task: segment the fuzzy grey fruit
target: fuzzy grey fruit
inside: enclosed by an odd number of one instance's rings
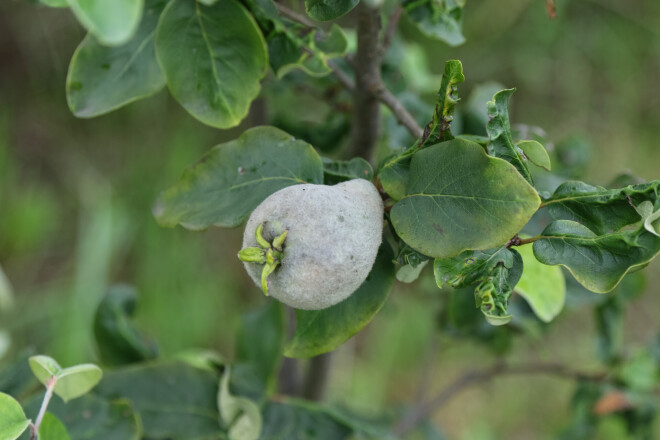
[[[258,246],[255,236],[255,230],[260,224],[264,224],[263,235],[268,242],[288,229],[281,264],[268,278],[269,294],[284,303],[298,309],[314,310],[327,308],[343,300],[352,294],[366,278],[372,267],[382,239],[383,205],[380,195],[374,185],[365,180],[355,179],[332,186],[308,184],[290,186],[274,193],[261,203],[250,216],[244,232],[243,248]],[[247,271],[257,285],[261,285],[262,264],[244,263]]]

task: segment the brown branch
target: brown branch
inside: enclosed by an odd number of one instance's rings
[[[350,150],[350,157],[361,157],[369,161],[373,160],[373,156],[380,133],[380,103],[372,92],[381,81],[381,71],[382,51],[379,37],[381,26],[380,10],[368,6],[364,1],[357,6],[357,55],[355,59],[355,81],[353,117]]]
[[[387,51],[391,44],[399,22],[403,10],[402,5],[398,4],[395,9],[390,16],[388,22],[385,32],[383,40],[383,52]]]
[[[302,390],[302,397],[312,401],[320,401],[322,400],[326,390],[329,376],[332,354],[331,352],[312,357],[310,361],[309,367]]]
[[[318,27],[318,24],[313,21],[304,15],[297,12],[279,3],[275,3],[276,6],[281,16],[303,25],[312,28]]]
[[[377,99],[388,107],[399,123],[403,125],[413,137],[418,138],[422,136],[423,132],[422,128],[400,102],[385,86],[382,82],[374,85],[371,92]]]
[[[460,376],[437,394],[434,398],[419,405],[398,422],[393,429],[394,434],[402,437],[417,427],[419,423],[426,419],[434,412],[443,406],[460,392],[471,386],[487,382],[498,376],[512,374],[546,374],[566,379],[600,382],[608,381],[608,375],[604,373],[587,373],[578,371],[557,363],[535,363],[509,366],[503,363],[498,363],[486,369],[469,371]]]

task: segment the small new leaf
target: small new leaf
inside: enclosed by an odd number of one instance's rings
[[[492,101],[487,102],[487,108],[489,120],[487,127],[487,131],[490,141],[488,145],[488,153],[495,157],[501,158],[512,164],[518,171],[529,183],[533,184],[533,179],[522,155],[520,149],[516,148],[511,131],[509,118],[508,105],[511,96],[516,89],[505,89],[495,94]]]
[[[251,247],[240,250],[238,254],[238,258],[242,261],[247,262],[251,262],[261,264],[266,264],[266,259],[265,252],[263,249],[255,247]]]
[[[540,142],[533,140],[525,140],[517,143],[516,147],[521,150],[523,154],[523,158],[537,166],[549,171],[551,170],[551,161],[546,149]]]

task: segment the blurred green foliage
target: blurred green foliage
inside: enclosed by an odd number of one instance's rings
[[[151,214],[151,205],[160,191],[178,179],[180,171],[214,145],[235,138],[245,127],[271,120],[315,144],[321,127],[333,142],[322,147],[336,152],[348,124],[345,113],[350,103],[343,91],[330,89],[320,97],[299,81],[293,93],[267,79],[263,96],[242,126],[230,131],[214,130],[194,121],[164,93],[98,119],[78,120],[67,109],[64,92],[67,63],[84,33],[67,11],[48,9],[16,0],[0,3],[0,265],[14,287],[14,311],[0,314],[0,329],[11,333],[10,360],[28,345],[70,364],[96,358],[91,329],[95,310],[110,283],[127,282],[140,292],[135,325],[156,340],[165,356],[192,347],[212,348],[231,355],[239,314],[264,302],[234,256],[240,245],[240,230],[211,230],[201,233],[159,228]],[[646,179],[658,178],[660,126],[660,3],[655,1],[621,2],[614,0],[557,0],[558,17],[550,21],[541,0],[469,0],[463,12],[466,44],[452,48],[427,38],[404,19],[402,38],[414,44],[408,52],[396,38],[385,64],[384,77],[415,116],[428,114],[445,60],[461,59],[467,76],[461,104],[472,109],[479,91],[492,98],[490,80],[516,89],[510,117],[519,130],[544,131],[548,149],[566,158],[565,175],[580,175],[586,167],[586,181],[604,185],[625,168]],[[425,276],[413,288],[399,283],[374,323],[335,353],[329,399],[366,412],[376,412],[393,403],[409,403],[425,393],[419,386],[421,377],[427,389],[440,388],[467,368],[490,364],[493,348],[456,337],[461,328],[437,332],[450,305],[449,292],[437,293],[431,276]],[[564,428],[581,423],[578,394],[593,395],[557,378],[534,376],[501,378],[483,388],[469,390],[439,412],[435,420],[452,439],[554,439]],[[551,328],[530,320],[536,332],[512,344],[511,359],[559,360],[588,368],[599,364],[595,319],[587,306],[600,302],[600,314],[618,307],[604,296],[588,294],[569,284],[566,309]],[[659,330],[655,310],[660,310],[660,267],[657,261],[647,271],[646,291],[628,305],[626,315],[617,317],[616,339],[601,342],[631,351],[653,340]],[[628,439],[622,418],[604,418],[593,437],[600,439]],[[390,120],[384,128],[382,152],[411,143],[407,133]],[[497,347],[508,347],[517,328],[498,328],[489,336]],[[476,109],[463,117],[464,130],[483,123]],[[587,138],[595,159],[584,161],[585,147]],[[642,362],[623,371],[624,378],[644,367]],[[295,71],[284,80],[295,81]]]

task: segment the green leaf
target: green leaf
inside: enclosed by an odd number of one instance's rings
[[[124,398],[129,400],[135,411],[139,413],[143,428],[143,437],[158,439],[164,438],[185,439],[213,438],[219,434],[218,418],[216,398],[217,394],[217,375],[211,371],[196,368],[180,362],[145,364],[109,372],[96,390],[98,394],[107,398]]]
[[[468,287],[479,281],[488,277],[498,264],[502,264],[508,267],[512,267],[513,263],[513,253],[502,245],[501,247],[480,251],[465,251],[455,257],[443,258],[436,258],[434,261],[434,276],[438,287],[441,288],[446,284],[454,288]]]
[[[333,72],[328,64],[328,60],[346,55],[348,47],[348,40],[342,28],[335,23],[327,33],[319,29],[310,29],[296,23],[283,22],[278,20],[270,20],[275,29],[267,34],[267,41],[270,65],[278,78],[282,78],[288,73],[295,69],[299,69],[312,76],[324,76]]]
[[[642,218],[644,224],[644,228],[649,232],[655,235],[660,236],[660,209],[655,210],[653,203],[647,200],[641,203],[635,207],[636,210]]]
[[[327,21],[336,19],[346,14],[356,7],[360,0],[305,0],[305,8],[309,16],[318,21]]]
[[[360,178],[370,181],[373,177],[373,170],[369,162],[361,158],[357,157],[347,161],[334,160],[324,157],[323,159],[324,173],[324,184],[329,185],[333,185],[348,180]]]
[[[523,158],[537,166],[549,171],[551,170],[551,163],[550,158],[544,146],[540,142],[533,140],[525,140],[517,143],[516,147],[521,150],[523,154]]]
[[[179,223],[188,229],[199,230],[212,226],[233,227],[240,225],[261,202],[270,195],[287,186],[304,183],[323,183],[323,167],[320,157],[310,145],[302,141],[296,140],[286,133],[273,127],[257,127],[245,131],[238,139],[216,146],[197,163],[186,170],[179,182],[161,195],[154,208],[154,214],[160,225],[172,227]]]
[[[108,292],[99,305],[94,320],[94,333],[100,357],[106,365],[122,365],[155,358],[158,352],[156,345],[148,342],[140,334],[133,324],[132,319],[136,306],[137,294],[134,288],[124,285],[118,285],[110,288]]]
[[[477,143],[456,139],[419,151],[413,158],[410,169],[411,177],[407,187],[407,195],[393,206],[391,213],[391,222],[400,238],[414,249],[426,255],[439,258],[455,256],[467,249],[479,250],[492,248],[502,244],[518,233],[536,211],[540,203],[537,193],[516,171],[511,165],[500,159],[489,157]]]
[[[415,266],[408,264],[400,267],[396,272],[396,279],[401,282],[406,283],[411,283],[417,280],[425,266],[427,265],[428,261],[425,261]]]
[[[39,0],[39,4],[40,3],[53,8],[65,8],[69,6],[67,0]]]
[[[7,278],[0,266],[0,313],[3,312],[8,311],[12,308],[13,304],[13,290],[8,278]]]
[[[12,396],[0,392],[0,421],[0,438],[4,440],[15,440],[26,430],[31,421],[27,419],[19,403]]]
[[[117,400],[109,401],[93,394],[88,394],[78,399],[67,403],[57,398],[52,399],[48,407],[49,413],[61,420],[66,422],[66,430],[71,439],[78,440],[140,440],[142,436],[141,424],[138,416],[134,411],[129,402],[125,400]],[[43,394],[37,394],[26,403],[26,410],[36,414],[43,399]]]
[[[606,293],[614,289],[624,276],[629,272],[642,267],[649,263],[660,251],[660,238],[640,228],[636,230],[627,230],[617,233],[598,235],[582,224],[567,220],[557,220],[549,225],[543,232],[541,238],[534,243],[533,248],[534,254],[540,262],[550,265],[561,264],[567,268],[580,284],[593,292]]]
[[[455,257],[443,258],[436,258],[434,262],[434,273],[437,285],[441,288],[445,283],[454,288],[462,288],[477,285],[474,292],[476,306],[480,308],[487,321],[492,325],[503,325],[509,323],[512,317],[507,311],[509,298],[521,275],[523,263],[519,253],[502,246],[484,251],[465,251]]]
[[[244,397],[233,396],[230,392],[229,385],[231,369],[228,365],[221,379],[220,384],[217,401],[223,427],[228,428],[229,440],[258,440],[262,429],[262,417],[259,408],[256,403]]]
[[[45,414],[39,429],[39,440],[70,440],[70,437],[65,426],[56,416],[49,412]]]
[[[525,245],[516,249],[521,254],[524,264],[524,271],[520,280],[515,289],[518,294],[525,299],[539,319],[547,323],[553,320],[564,307],[566,292],[565,280],[560,267],[541,264],[534,256],[532,246]]]
[[[267,402],[263,412],[263,424],[262,439],[278,439],[314,440],[327,439],[349,439],[352,432],[351,428],[340,422],[326,412],[319,410],[315,410],[294,402]]]
[[[62,398],[65,402],[83,395],[93,388],[100,380],[102,376],[102,372],[100,368],[93,364],[82,364],[62,369],[56,361],[48,356],[39,355],[34,356],[29,359],[30,366],[34,374],[45,387],[53,376],[56,380],[54,391],[55,394]]]
[[[511,131],[509,118],[508,107],[509,100],[515,89],[505,89],[495,94],[492,101],[487,102],[487,107],[489,119],[487,126],[487,131],[490,141],[488,147],[488,153],[495,157],[501,158],[512,164],[527,181],[533,184],[533,179],[521,154],[521,150],[517,149],[514,143]]]
[[[421,138],[411,147],[405,150],[401,154],[395,155],[385,160],[381,165],[378,174],[381,184],[388,195],[395,200],[401,200],[406,194],[406,188],[409,178],[410,163],[414,155],[421,149],[453,138],[450,127],[454,112],[455,106],[460,100],[457,95],[457,85],[465,80],[461,62],[457,60],[450,60],[445,63],[445,68],[432,120],[427,125]]]
[[[641,350],[629,359],[622,365],[620,373],[621,378],[631,389],[644,392],[652,392],[658,380],[658,370],[654,358],[648,350]]]
[[[297,324],[295,335],[285,348],[284,355],[288,357],[299,358],[311,357],[331,351],[340,346],[367,325],[384,304],[394,281],[393,256],[391,249],[388,244],[382,244],[370,273],[367,278],[357,290],[345,300],[327,309],[312,311],[296,310]]]
[[[152,95],[164,87],[165,81],[155,56],[154,37],[159,17],[166,4],[166,0],[147,0],[144,17],[135,35],[123,45],[110,47],[102,45],[91,35],[87,35],[75,51],[70,63],[67,78],[67,101],[70,109],[77,117],[86,118],[102,115],[135,101]]]
[[[242,315],[236,341],[236,356],[238,361],[248,363],[255,367],[261,380],[265,383],[269,383],[274,377],[280,364],[284,340],[285,325],[282,304],[276,301],[268,301],[263,307]]]
[[[551,216],[556,219],[570,220],[581,223],[598,235],[617,231],[625,226],[640,221],[640,215],[635,208],[645,201],[658,201],[660,190],[660,181],[653,181],[649,183],[627,186],[622,188],[608,189],[598,186],[594,186],[578,181],[568,181],[558,187],[550,199],[544,201],[543,206],[547,207]]]
[[[220,0],[210,6],[187,0],[171,0],[161,16],[156,33],[156,53],[170,91],[174,97],[190,114],[204,123],[219,128],[229,128],[237,125],[247,116],[250,104],[260,91],[260,82],[267,70],[267,48],[260,30],[252,17],[239,2],[232,0]]]
[[[104,45],[120,45],[130,40],[137,30],[143,12],[144,0],[68,0],[69,6],[80,23]]]
[[[446,0],[442,1],[424,0],[404,0],[403,5],[408,15],[422,33],[431,38],[443,41],[451,46],[456,46],[466,42],[462,32],[462,17],[465,0]]]

